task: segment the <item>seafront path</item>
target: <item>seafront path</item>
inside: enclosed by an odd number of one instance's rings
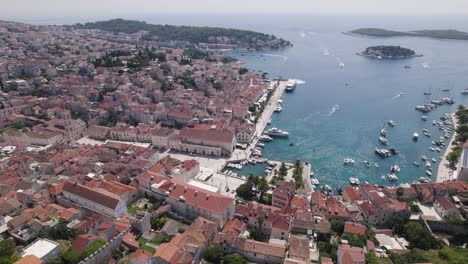
[[[451,180],[456,179],[456,174],[457,172],[451,169],[449,165],[451,163],[447,160],[447,156],[450,152],[452,148],[452,144],[455,139],[456,135],[455,131],[459,124],[454,112],[451,115],[451,119],[454,127],[454,131],[450,141],[447,147],[443,157],[438,167],[437,176],[435,181],[438,182],[450,181]]]
[[[238,149],[235,150],[229,159],[229,161],[236,161],[248,159],[250,156],[264,130],[274,111],[274,109],[277,105],[279,100],[283,94],[287,85],[287,81],[280,81],[278,86],[274,91],[263,111],[260,117],[257,121],[255,128],[256,130],[253,139],[248,148],[244,150]]]

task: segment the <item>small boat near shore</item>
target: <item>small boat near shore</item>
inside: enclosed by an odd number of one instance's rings
[[[283,109],[281,105],[277,105],[274,109],[275,110],[273,111],[278,113],[282,111]]]
[[[260,135],[259,141],[268,142],[274,141],[273,140],[273,138],[269,137],[271,136],[266,135],[262,135],[261,137]]]
[[[354,186],[357,185],[361,184],[360,183],[359,179],[356,177],[350,177],[349,180],[350,184]]]

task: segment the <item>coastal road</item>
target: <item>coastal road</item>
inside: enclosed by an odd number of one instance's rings
[[[273,94],[264,109],[261,116],[257,121],[255,134],[253,139],[248,148],[245,150],[236,149],[233,154],[228,161],[234,161],[248,159],[250,156],[253,150],[264,130],[273,113],[274,109],[277,105],[278,100],[280,99],[284,92],[288,81],[280,81],[278,87],[275,89]]]
[[[452,122],[454,127],[454,131],[451,139],[444,154],[443,158],[439,164],[437,173],[436,182],[440,182],[449,181],[455,179],[456,179],[456,174],[457,172],[451,169],[449,165],[451,163],[447,160],[447,156],[450,152],[452,148],[452,144],[455,139],[456,135],[455,131],[459,124],[457,118],[455,117],[455,113],[452,113],[451,116]]]

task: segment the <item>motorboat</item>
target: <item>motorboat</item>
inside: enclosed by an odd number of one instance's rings
[[[392,173],[395,173],[400,172],[400,167],[397,165],[392,165],[390,169]]]
[[[387,123],[389,126],[394,127],[395,126],[395,122],[393,120],[389,120]],[[402,93],[399,94],[402,95]]]
[[[394,174],[389,174],[387,177],[389,181],[397,181],[398,180],[398,176]]]
[[[420,177],[419,176],[418,181],[422,183],[426,183],[430,182],[430,179],[424,177]]]
[[[277,128],[271,128],[266,131],[265,134],[271,137],[287,137],[289,136],[289,132],[281,130]]]
[[[296,83],[293,81],[288,81],[288,82],[285,89],[286,92],[292,92],[294,91],[296,87]]]
[[[382,130],[381,128],[380,134],[381,136],[386,137],[387,133],[387,131],[383,128]]]
[[[427,169],[426,168],[425,173],[426,175],[431,176],[432,176],[432,171],[431,171]]]
[[[417,141],[419,137],[419,135],[416,131],[415,134],[414,132],[412,137],[414,141]]]
[[[434,163],[436,163],[436,159],[434,158],[433,158],[430,160]]]
[[[388,145],[388,141],[385,137],[381,136],[379,138],[380,143],[384,145]]]
[[[344,164],[353,164],[356,162],[354,160],[349,158],[345,158],[344,160]]]
[[[274,112],[281,112],[283,109],[281,105],[277,105],[274,109]]]
[[[424,130],[423,135],[424,135],[428,137],[431,137],[431,134],[429,132],[425,131]]]
[[[427,160],[427,157],[424,155],[422,155],[421,158],[424,162],[425,161]]]
[[[262,135],[261,137],[260,135],[259,141],[268,142],[272,141],[274,139],[267,135]]]
[[[398,155],[401,153],[399,151],[394,148],[390,148],[389,150],[392,155]]]
[[[270,119],[267,121],[267,125],[271,125],[272,121],[272,119]]]
[[[421,118],[423,121],[427,121],[428,117],[424,115],[422,115]]]
[[[383,149],[375,148],[375,153],[382,157],[383,158],[390,157],[391,155],[390,151],[389,151],[385,149]]]
[[[369,161],[365,160],[364,162],[365,166],[369,168],[370,166],[371,168],[371,165]]]
[[[360,183],[359,179],[356,177],[350,177],[349,180],[350,184],[353,185],[359,185]]]
[[[462,90],[461,93],[464,94],[468,94],[468,88],[466,88]]]
[[[319,185],[320,184],[318,179],[316,178],[311,178],[311,184],[314,185]]]
[[[415,161],[414,161],[413,164],[418,167],[421,165],[417,162]]]
[[[374,163],[374,166],[377,168],[379,168],[379,164],[378,163]]]

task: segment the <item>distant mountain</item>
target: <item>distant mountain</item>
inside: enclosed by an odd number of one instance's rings
[[[425,37],[439,39],[468,40],[468,33],[456,30],[418,30],[406,32],[398,31],[393,31],[384,29],[376,28],[360,28],[349,32],[345,32],[348,34],[355,35],[371,36],[378,37],[391,37],[404,36],[421,37]]]
[[[145,22],[141,21],[118,19],[111,19],[113,20],[93,22],[82,24],[75,24],[73,27],[80,29],[97,29],[110,32],[118,33],[120,32],[129,34],[141,31],[148,31],[144,39],[156,39],[161,42],[178,41],[186,41],[195,44],[202,43],[225,44],[233,44],[245,48],[260,49],[264,48],[277,49],[292,46],[290,42],[272,35],[247,30],[231,29],[215,27],[204,27],[182,26],[149,24]]]

